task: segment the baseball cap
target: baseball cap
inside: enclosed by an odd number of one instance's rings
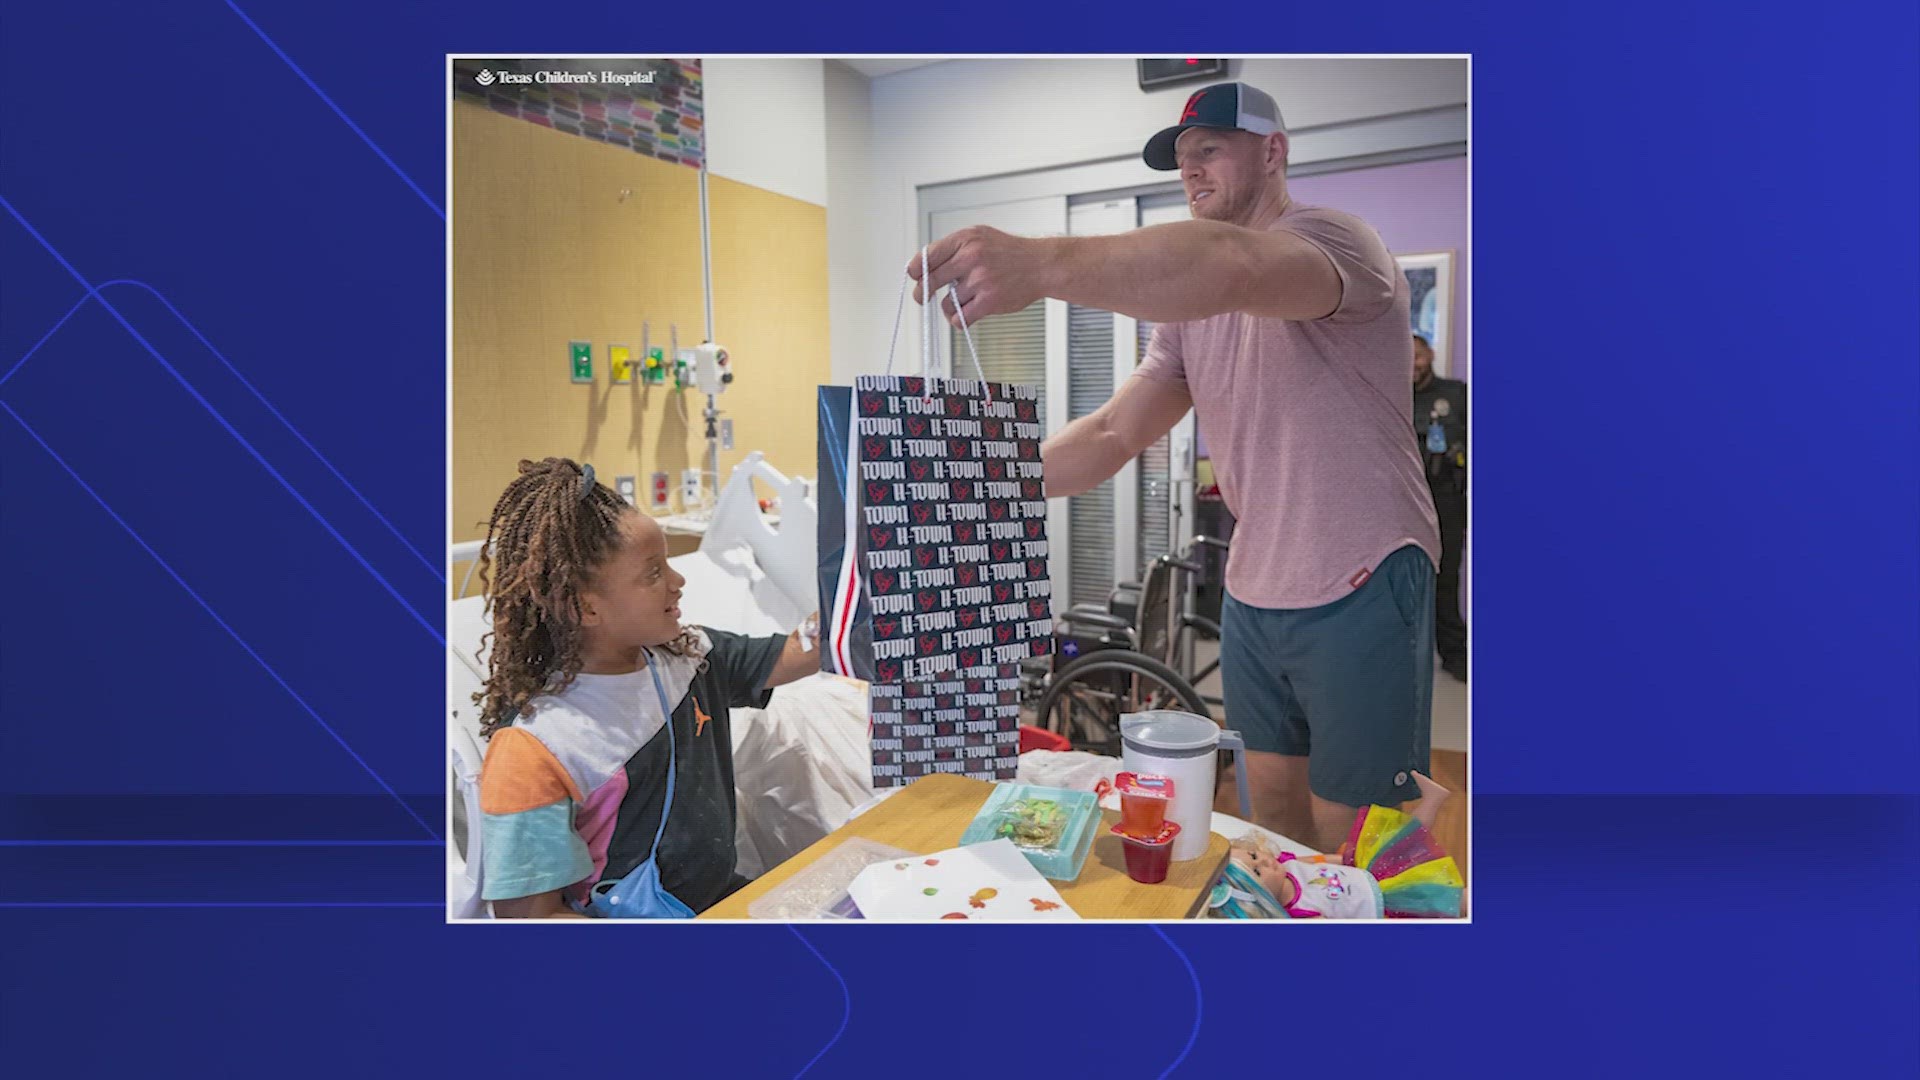
[[[1268,94],[1245,83],[1227,82],[1202,88],[1187,99],[1178,124],[1157,132],[1146,144],[1142,157],[1150,168],[1163,171],[1176,169],[1175,145],[1182,132],[1193,127],[1243,130],[1262,136],[1285,131],[1277,105]]]

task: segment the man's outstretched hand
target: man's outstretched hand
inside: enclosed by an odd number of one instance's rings
[[[941,300],[942,311],[951,326],[970,325],[984,317],[1022,310],[1046,295],[1046,277],[1049,261],[1049,240],[1014,236],[987,226],[965,227],[932,243],[926,252],[926,279],[922,279],[922,256],[916,251],[905,271],[915,283],[914,300],[924,304],[928,295],[953,284],[955,292]],[[955,297],[961,302],[956,311]]]

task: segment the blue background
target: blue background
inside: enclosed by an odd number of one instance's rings
[[[0,759],[0,1052],[90,1073],[175,1059],[221,1073],[418,1069],[475,1074],[589,1066],[737,1075],[1200,1074],[1234,1063],[1299,1067],[1282,1045],[1307,1039],[1333,1067],[1446,1075],[1679,1073],[1911,1075],[1920,1070],[1914,890],[1920,834],[1920,397],[1914,9],[1843,3],[1725,18],[1643,2],[1560,12],[1522,4],[1290,10],[1271,33],[1171,26],[1169,10],[1113,11],[1108,31],[1027,5],[936,10],[912,28],[896,6],[729,17],[724,35],[629,5],[207,3],[11,5],[0,29],[0,715],[8,741]],[[1154,49],[1474,53],[1475,437],[1474,926],[1086,929],[679,927],[490,929],[442,925],[444,402],[444,52],[1137,50]],[[1154,1023],[1129,1020],[1121,988],[1152,994]]]

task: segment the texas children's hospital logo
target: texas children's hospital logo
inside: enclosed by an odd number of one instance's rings
[[[653,70],[635,71],[585,71],[543,70],[528,72],[499,69],[483,68],[473,75],[475,83],[483,87],[490,87],[496,84],[509,85],[559,84],[578,85],[649,85],[655,83],[657,72]]]

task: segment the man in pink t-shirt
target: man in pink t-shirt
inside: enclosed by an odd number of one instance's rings
[[[1358,805],[1403,803],[1419,797],[1412,773],[1428,771],[1433,652],[1434,565],[1441,554],[1435,512],[1410,429],[1412,401],[1408,298],[1404,278],[1376,231],[1351,214],[1294,204],[1286,186],[1287,137],[1271,97],[1243,83],[1209,85],[1189,98],[1179,123],[1154,135],[1143,154],[1150,167],[1180,172],[1194,219],[1100,237],[1021,238],[980,226],[961,230],[932,244],[916,300],[951,283],[943,308],[955,326],[1051,297],[1159,322],[1142,364],[1105,406],[1054,435],[1043,447],[1048,497],[1078,495],[1102,482],[1164,435],[1191,407],[1209,449],[1223,498],[1237,521],[1226,570],[1221,670],[1228,723],[1247,739],[1246,765],[1260,823],[1327,851],[1338,847]],[[921,278],[918,257],[907,272]]]

